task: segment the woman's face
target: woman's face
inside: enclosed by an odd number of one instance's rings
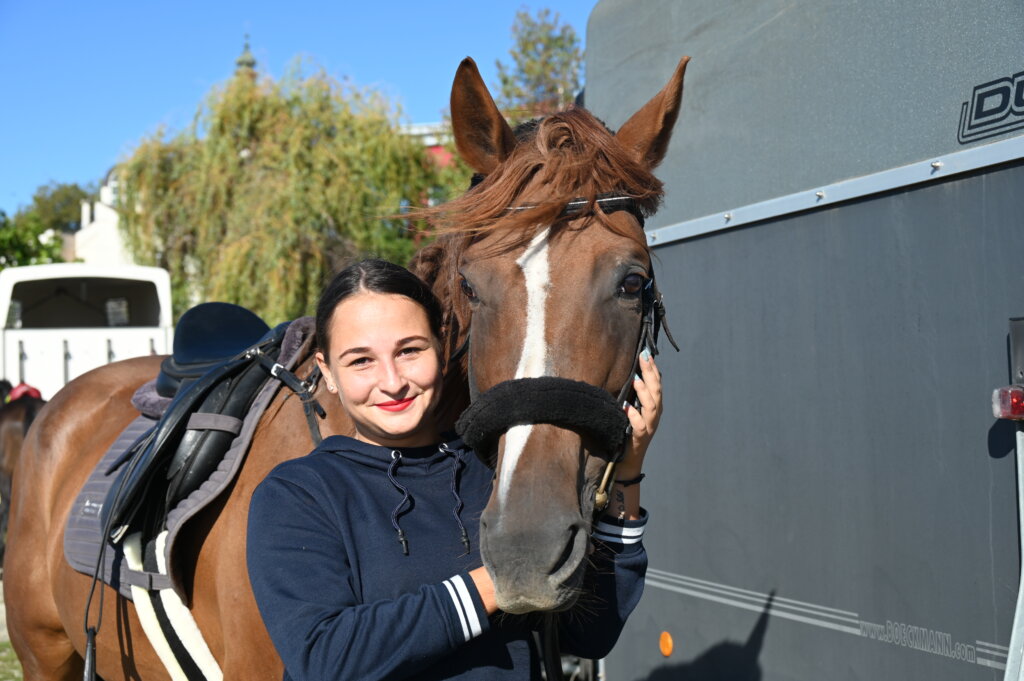
[[[322,352],[316,353],[316,359],[327,380],[329,390],[338,394],[341,404],[356,426],[357,439],[386,447],[405,447],[431,445],[439,440],[433,413],[440,396],[442,376],[439,355],[439,343],[433,334],[425,311],[419,304],[404,296],[361,291],[346,298],[335,309],[328,329],[329,357]]]

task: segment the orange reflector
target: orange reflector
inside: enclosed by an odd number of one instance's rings
[[[668,657],[672,654],[674,646],[673,638],[669,632],[664,631],[660,634],[659,647],[661,653],[664,657]]]
[[[993,414],[995,418],[1014,420],[1024,420],[1024,386],[1014,385],[993,390],[992,401]]]

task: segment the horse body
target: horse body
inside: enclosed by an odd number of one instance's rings
[[[586,382],[615,394],[629,379],[637,342],[641,308],[634,284],[653,275],[640,219],[630,211],[600,212],[592,201],[601,192],[626,194],[646,213],[653,212],[662,190],[649,171],[664,153],[680,102],[684,60],[666,87],[613,136],[583,109],[549,117],[520,142],[502,118],[470,59],[461,65],[452,90],[453,125],[460,154],[487,179],[466,196],[430,213],[446,234],[418,254],[411,268],[431,284],[447,311],[447,353],[462,358],[447,369],[441,422],[450,424],[473,391],[485,391],[506,379],[557,376]],[[63,557],[64,524],[74,499],[92,469],[136,413],[129,400],[136,389],[156,375],[161,357],[126,360],[87,373],[65,387],[40,414],[29,433],[15,474],[10,543],[4,585],[10,636],[29,681],[70,679],[82,676],[85,641],[83,622],[91,579],[69,568]],[[497,442],[495,490],[481,520],[481,553],[495,583],[499,607],[511,613],[569,608],[578,596],[588,546],[594,489],[608,457],[591,455],[595,444],[573,430],[542,424],[523,424],[510,428]],[[300,403],[281,392],[264,414],[241,472],[230,488],[188,525],[193,571],[188,595],[191,612],[226,678],[281,679],[282,667],[264,627],[251,592],[245,565],[246,519],[251,492],[275,464],[307,453],[311,447]],[[97,674],[106,679],[163,679],[169,677],[143,632],[132,603],[101,584],[105,605],[97,639]],[[352,426],[321,384],[317,396],[329,414],[321,428],[324,434],[353,434]],[[581,196],[591,201],[582,216],[564,217],[566,202]],[[306,376],[311,359],[296,372]]]
[[[4,587],[10,637],[23,665],[26,679],[66,679],[81,678],[85,640],[83,622],[91,578],[70,568],[63,555],[64,524],[76,496],[95,464],[137,413],[129,401],[137,388],[157,374],[161,357],[145,357],[111,364],[76,378],[48,404],[29,433],[15,476],[11,532],[16,538],[7,557]],[[281,679],[282,666],[260,621],[243,563],[248,501],[254,488],[277,462],[305,454],[311,448],[303,415],[297,400],[277,395],[259,426],[259,445],[230,489],[191,523],[185,543],[195,551],[191,594],[192,614],[226,678]],[[132,604],[109,587],[99,586],[105,603],[97,642],[97,671],[101,678],[168,679],[168,674],[147,639]],[[336,409],[324,426],[325,432],[351,432],[342,412]],[[96,591],[91,611],[95,622],[100,593]],[[225,569],[226,556],[233,568]]]

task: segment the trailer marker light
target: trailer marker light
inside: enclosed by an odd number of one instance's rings
[[[992,397],[992,408],[994,417],[999,419],[1018,420],[1024,420],[1024,386],[1015,385],[994,389]]]
[[[674,643],[671,635],[667,630],[660,633],[659,647],[661,653],[664,657],[668,657],[673,653]]]

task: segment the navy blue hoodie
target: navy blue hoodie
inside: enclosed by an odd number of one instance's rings
[[[529,629],[538,620],[498,613],[489,619],[468,572],[482,564],[478,547],[478,521],[490,494],[493,472],[457,439],[438,446],[393,450],[334,435],[307,456],[279,464],[255,490],[250,507],[247,544],[248,570],[256,600],[273,642],[284,663],[286,681],[416,679],[540,679],[539,665]],[[627,522],[605,520],[594,525],[595,550],[582,607],[559,616],[563,652],[599,659],[609,652],[642,592],[647,560],[641,541],[645,521]],[[398,537],[399,528],[407,543],[408,556]]]

